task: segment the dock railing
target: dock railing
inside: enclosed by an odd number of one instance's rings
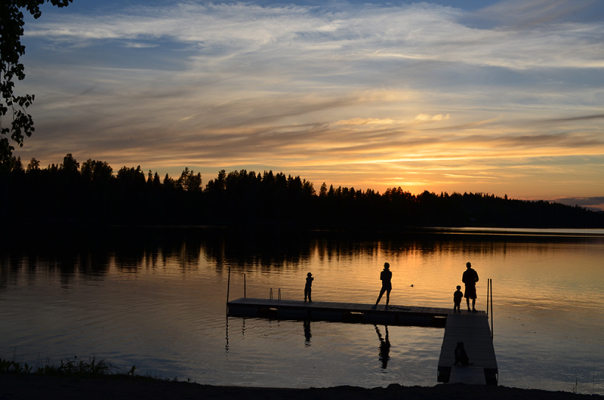
[[[491,326],[490,328],[491,332],[491,338],[492,340],[494,335],[493,332],[493,308],[492,287],[492,279],[488,279],[487,284],[487,317],[489,318]]]

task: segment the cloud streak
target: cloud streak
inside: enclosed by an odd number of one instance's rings
[[[93,16],[71,15],[55,22],[40,22],[26,32],[27,37],[38,37],[81,45],[94,45],[97,41],[121,40],[130,47],[133,40],[155,40],[163,38],[193,46],[199,51],[199,57],[221,60],[253,53],[283,57],[281,51],[289,58],[295,55],[317,54],[330,55],[333,60],[343,60],[360,62],[368,60],[424,60],[495,66],[507,68],[558,67],[601,68],[604,64],[602,56],[604,30],[601,25],[563,22],[543,29],[527,30],[473,29],[458,22],[463,14],[457,10],[422,3],[398,7],[350,6],[342,10],[320,10],[296,6],[280,6],[264,7],[248,4],[206,4],[185,3],[168,7],[134,7],[119,15]],[[534,13],[544,14],[542,1],[522,1],[523,6],[508,2],[485,9],[481,15],[494,15],[515,22],[522,16],[532,19]],[[585,8],[585,2],[547,1],[556,4],[568,13],[577,8]]]

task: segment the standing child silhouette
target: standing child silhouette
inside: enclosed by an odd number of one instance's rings
[[[454,293],[454,312],[460,312],[460,305],[463,297],[463,293],[461,291],[461,286],[459,285],[455,288],[457,289]]]
[[[308,272],[304,291],[304,301],[306,302],[308,298],[308,302],[312,302],[311,296],[312,288],[312,283],[314,279],[311,274],[312,273]]]

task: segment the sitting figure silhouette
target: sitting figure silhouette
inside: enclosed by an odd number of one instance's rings
[[[456,365],[460,364],[465,366],[470,365],[469,359],[464,347],[464,343],[462,342],[458,342],[456,347],[454,351],[455,356],[455,360],[454,365]]]

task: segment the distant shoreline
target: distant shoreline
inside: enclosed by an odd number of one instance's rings
[[[19,224],[25,222],[36,224],[43,222],[62,224],[77,223],[134,225],[146,224],[220,225],[306,229],[372,229],[396,231],[410,227],[435,226],[464,227],[587,228],[604,228],[604,212],[543,200],[534,201],[513,199],[480,192],[424,192],[414,194],[400,187],[390,187],[382,193],[369,189],[364,190],[323,184],[317,191],[312,182],[280,172],[220,171],[217,177],[202,185],[202,175],[186,168],[177,180],[166,176],[162,182],[158,174],[146,174],[139,168],[123,167],[115,174],[107,162],[89,160],[80,165],[70,153],[65,156],[63,164],[41,169],[35,158],[26,169],[20,159],[13,159],[0,173],[0,187],[11,195],[0,198],[0,216],[5,223]]]
[[[384,400],[448,400],[453,399],[476,400],[482,399],[497,400],[557,400],[604,399],[602,395],[576,394],[569,392],[556,392],[533,389],[523,389],[498,386],[477,386],[458,384],[441,384],[431,387],[412,386],[408,387],[392,384],[385,388],[374,388],[370,389],[348,386],[325,388],[296,389],[201,385],[196,383],[179,382],[137,377],[133,378],[109,376],[105,378],[84,378],[57,376],[44,376],[29,374],[0,373],[0,398],[19,400],[42,398],[49,400],[65,400],[85,398],[89,400],[111,399],[115,400],[139,398],[152,400],[177,399],[207,399],[212,398],[229,399],[266,400],[287,398],[289,400],[323,399],[328,400],[373,400],[377,399]]]

